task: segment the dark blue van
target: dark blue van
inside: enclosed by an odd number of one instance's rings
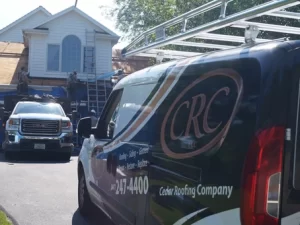
[[[272,42],[211,53],[178,61],[174,61],[141,70],[121,80],[115,87],[108,100],[96,127],[91,128],[91,118],[82,118],[78,125],[78,135],[85,137],[78,162],[78,200],[80,212],[84,215],[91,213],[94,206],[98,207],[118,225],[287,225],[300,225],[300,142],[299,122],[300,84],[300,41],[275,41]]]

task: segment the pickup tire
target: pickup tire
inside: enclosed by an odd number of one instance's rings
[[[91,200],[87,189],[85,176],[83,171],[81,170],[78,175],[78,206],[80,214],[85,217],[90,216],[95,209],[96,208],[94,204],[93,204]]]

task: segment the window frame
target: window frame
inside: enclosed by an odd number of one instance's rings
[[[46,66],[46,71],[49,72],[60,72],[61,66],[61,45],[57,43],[48,43],[47,45]],[[49,46],[58,46],[58,70],[50,70],[48,67],[49,51]]]
[[[96,47],[94,46],[82,46],[83,48],[83,52],[82,56],[83,54],[82,59],[83,59],[82,62],[83,60],[82,67],[82,72],[85,74],[91,74],[96,73]],[[93,64],[94,64],[92,70],[92,72],[89,72],[85,71],[85,61],[86,63],[85,58],[86,48],[92,48],[94,49],[94,53]]]
[[[65,68],[62,66],[65,64],[64,61],[64,54],[68,54],[64,51],[64,42],[66,39],[66,38],[74,36],[75,37],[79,40],[79,45],[80,43],[78,50],[80,51],[78,55],[80,57],[79,60],[79,68],[75,69],[78,72],[76,73],[80,73],[82,71],[83,63],[83,47],[81,39],[76,35],[72,34],[68,34],[70,35],[66,35],[62,40],[61,47],[61,72],[71,72],[75,70],[73,69],[72,69],[69,71],[64,71]],[[72,50],[74,50],[73,48]]]

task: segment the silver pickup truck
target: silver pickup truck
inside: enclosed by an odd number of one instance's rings
[[[69,160],[71,156],[74,147],[72,139],[73,133],[73,126],[70,120],[65,113],[61,105],[57,103],[49,102],[19,101],[14,108],[14,109],[6,122],[5,129],[5,139],[2,146],[5,153],[5,157],[11,159],[17,152],[47,152],[53,152],[59,155],[64,160]]]

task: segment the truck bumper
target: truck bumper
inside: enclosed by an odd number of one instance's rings
[[[72,153],[74,148],[72,141],[72,133],[63,133],[59,136],[53,137],[47,136],[43,137],[35,136],[28,136],[22,135],[17,131],[5,131],[5,140],[2,145],[3,151],[15,151],[13,152],[30,151],[42,152],[47,151],[47,152],[68,153]]]

